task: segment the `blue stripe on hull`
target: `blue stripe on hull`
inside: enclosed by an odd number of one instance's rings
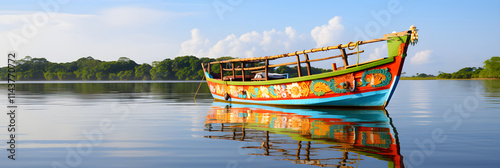
[[[394,81],[392,85],[391,86],[390,90],[391,90],[387,98],[386,97],[386,102],[388,102],[384,105],[387,106],[390,101],[390,99],[391,99],[394,92],[396,88],[400,78],[400,76],[396,76],[394,79]]]
[[[336,97],[324,98],[299,99],[287,100],[251,100],[233,99],[230,101],[234,102],[249,103],[263,104],[286,105],[302,105],[325,106],[383,106],[387,99],[386,99],[390,93],[390,88],[385,90],[377,91],[348,95]],[[224,100],[223,96],[213,95],[215,99]]]
[[[262,104],[277,105],[288,105],[311,106],[348,106],[371,107],[383,107],[387,105],[394,92],[396,86],[399,80],[399,76],[395,76],[393,79],[394,81],[389,89],[349,95],[335,97],[323,98],[296,99],[286,100],[259,100],[237,99],[232,99],[231,102],[242,103]],[[215,99],[224,100],[223,96],[212,94]]]

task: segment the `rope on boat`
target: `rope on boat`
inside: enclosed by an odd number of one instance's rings
[[[196,96],[201,86],[203,81],[204,81],[206,75],[203,75],[203,77],[196,92],[194,96],[194,100],[196,104]]]
[[[363,43],[360,41],[358,41],[354,44],[356,45],[352,48],[349,47],[351,43],[355,43],[354,42],[350,42],[347,44],[347,48],[350,50],[353,50],[357,48],[357,62],[356,66],[359,66],[359,44]]]
[[[224,99],[227,101],[231,100],[231,98],[228,92],[229,91],[227,83],[227,81],[224,81],[224,89],[225,87],[224,92],[225,92],[224,95]]]

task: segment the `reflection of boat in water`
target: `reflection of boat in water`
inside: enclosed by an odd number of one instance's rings
[[[403,167],[402,157],[399,152],[399,144],[396,131],[385,110],[309,109],[291,109],[254,105],[238,105],[230,107],[222,103],[216,103],[208,113],[204,129],[217,135],[204,136],[208,138],[255,142],[256,146],[246,146],[242,148],[254,149],[250,155],[276,156],[296,164],[305,164],[326,167],[356,167],[362,159],[361,155],[388,162],[388,167]],[[214,132],[224,132],[223,134]]]

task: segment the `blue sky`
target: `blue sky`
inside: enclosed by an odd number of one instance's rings
[[[416,25],[419,30],[419,43],[409,49],[404,71],[410,75],[421,72],[435,74],[439,71],[452,72],[467,66],[482,66],[482,62],[492,56],[499,56],[500,22],[500,1],[441,1],[409,0],[363,1],[355,3],[348,1],[320,1],[208,0],[200,1],[120,0],[32,0],[9,1],[2,0],[0,4],[0,54],[15,50],[20,56],[44,57],[53,62],[67,62],[88,56],[107,61],[116,60],[120,57],[128,57],[139,63],[148,63],[182,55],[192,55],[215,58],[222,56],[246,57],[272,55],[330,45],[344,44],[352,41],[379,38],[384,34],[408,29],[410,25]],[[385,56],[387,50],[383,43],[360,47],[366,52],[360,55],[362,61]],[[312,65],[330,69],[331,62],[323,61]],[[339,51],[330,51],[317,56],[337,55]],[[1,59],[1,66],[6,65],[6,60]],[[353,56],[349,62],[356,62]]]

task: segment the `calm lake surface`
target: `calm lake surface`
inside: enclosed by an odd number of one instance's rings
[[[402,80],[399,85],[388,107],[384,110],[316,109],[283,108],[253,105],[243,105],[214,102],[205,83],[201,88],[195,102],[193,98],[198,87],[198,82],[149,83],[145,82],[129,83],[16,83],[16,104],[18,108],[16,115],[16,160],[10,160],[7,142],[11,139],[7,131],[10,118],[7,113],[7,84],[0,84],[1,100],[4,114],[0,115],[1,167],[198,167],[314,167],[318,166],[353,167],[500,167],[500,80],[434,80],[426,81]]]

